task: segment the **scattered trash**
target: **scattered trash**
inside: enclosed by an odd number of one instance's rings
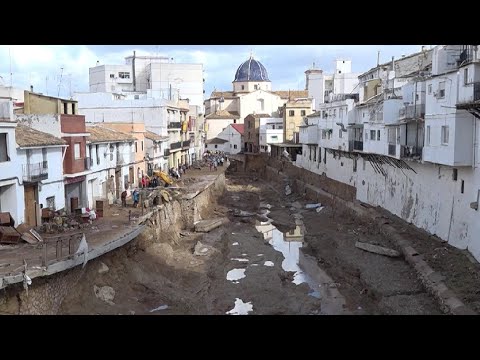
[[[240,254],[243,256],[247,256],[247,254],[245,253]]]
[[[322,207],[320,207],[316,208],[316,212],[318,213],[325,208],[324,207],[323,205]]]
[[[275,264],[271,261],[265,261],[264,266],[271,267],[275,266],[273,265]]]
[[[306,204],[305,207],[307,209],[314,209],[318,208],[322,206],[321,203],[318,203],[314,204]]]
[[[246,217],[253,216],[256,214],[252,212],[249,212],[241,210],[235,209],[234,212],[234,216],[241,217]]]
[[[340,287],[340,284],[338,283],[332,283],[328,284],[328,287],[331,288],[336,288]]]
[[[285,188],[285,195],[288,196],[292,194],[292,191],[290,186],[288,185],[286,185]]]
[[[258,266],[258,264],[251,264],[251,266]]]
[[[130,315],[135,315],[135,311],[131,310],[130,313]]]
[[[168,305],[162,305],[158,307],[151,310],[150,309],[150,313],[154,312],[168,309]]]
[[[361,295],[362,293],[362,295],[367,293],[369,291],[367,290],[369,289],[365,288],[361,290],[360,293]]]
[[[102,262],[101,261],[100,266],[98,272],[100,274],[105,273],[109,271],[109,267],[105,264]]]
[[[111,215],[113,216],[119,216],[119,213],[115,213],[113,214]]]
[[[86,240],[85,234],[82,234],[82,238],[80,242],[79,246],[75,254],[82,254],[83,252],[84,258],[83,266],[84,268],[88,260],[88,244]]]
[[[356,241],[355,245],[356,247],[366,251],[386,256],[393,257],[398,257],[401,255],[398,251],[371,244]]]
[[[105,302],[111,305],[115,305],[113,302],[115,296],[115,292],[113,288],[108,286],[98,287],[94,284],[94,292],[96,297]]]
[[[112,225],[112,228],[118,228],[118,225]]]
[[[258,257],[265,255],[263,254],[257,254],[257,256],[260,256]]]
[[[229,260],[242,262],[246,262],[250,261],[248,259],[240,258],[232,258]]]
[[[242,299],[236,298],[235,305],[233,309],[227,312],[226,313],[226,314],[235,315],[247,315],[249,311],[250,312],[253,311],[253,306],[250,302],[244,303]]]
[[[209,247],[203,244],[199,241],[198,241],[195,246],[194,251],[194,255],[199,256],[203,256],[207,255],[207,253],[209,249]]]
[[[237,246],[240,244],[238,242],[234,242],[233,244],[232,242],[232,246]]]

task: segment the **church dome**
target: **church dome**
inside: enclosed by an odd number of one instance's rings
[[[236,72],[234,82],[255,81],[269,81],[267,72],[264,66],[258,61],[251,57],[239,66]]]

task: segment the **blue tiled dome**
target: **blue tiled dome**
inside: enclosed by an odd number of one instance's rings
[[[234,82],[255,81],[269,81],[267,72],[264,66],[258,61],[251,57],[239,66],[236,72]]]

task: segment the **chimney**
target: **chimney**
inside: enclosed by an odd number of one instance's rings
[[[30,92],[34,93],[33,92],[33,85],[30,85]]]

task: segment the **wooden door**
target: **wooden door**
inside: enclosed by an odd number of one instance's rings
[[[25,223],[31,226],[36,226],[36,187],[34,186],[24,186],[24,191],[25,213]]]

